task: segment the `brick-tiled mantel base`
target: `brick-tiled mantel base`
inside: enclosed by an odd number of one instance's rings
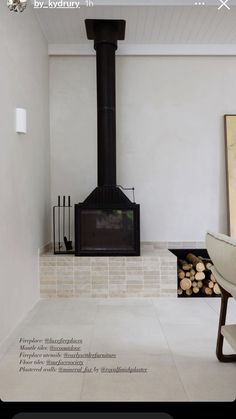
[[[40,256],[40,286],[42,298],[55,297],[146,297],[160,297],[176,296],[177,280],[177,267],[176,256],[166,249],[157,249],[150,245],[144,245],[142,249],[140,257],[81,257],[54,255],[51,253],[45,253]]]

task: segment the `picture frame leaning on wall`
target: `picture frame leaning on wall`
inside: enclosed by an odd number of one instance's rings
[[[236,238],[236,114],[225,114],[224,117],[225,141],[226,172],[227,192],[228,214],[228,234],[231,236]]]

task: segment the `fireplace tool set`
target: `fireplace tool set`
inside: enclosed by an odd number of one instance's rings
[[[71,232],[71,208],[72,210],[71,201],[71,197],[69,196],[63,196],[61,200],[61,196],[58,196],[58,201],[57,205],[53,207],[53,244],[54,254],[73,254],[74,252],[72,243]]]

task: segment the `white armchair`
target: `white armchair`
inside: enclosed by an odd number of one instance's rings
[[[236,354],[226,355],[223,352],[223,347],[224,337],[228,340],[232,347],[236,350],[236,324],[225,326],[227,310],[228,298],[233,296],[236,300],[236,239],[222,234],[208,232],[206,235],[206,246],[210,257],[213,263],[212,272],[221,290],[221,306],[219,322],[217,343],[216,350],[216,354],[219,361],[224,362],[236,362]]]

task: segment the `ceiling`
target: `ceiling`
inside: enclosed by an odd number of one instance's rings
[[[74,44],[72,45],[91,46],[91,41],[87,40],[85,30],[84,19],[89,18],[95,18],[126,19],[126,36],[123,45],[140,45],[144,46],[153,45],[208,45],[235,46],[236,51],[236,7],[229,2],[230,6],[230,10],[223,7],[218,11],[218,7],[220,0],[211,1],[212,6],[194,6],[194,0],[190,0],[191,6],[155,6],[145,6],[141,5],[131,6],[102,6],[96,5],[92,7],[88,7],[82,6],[78,9],[72,9],[68,10],[62,9],[34,9],[44,34],[49,44],[65,45]],[[187,1],[178,2],[181,4],[187,4]],[[169,4],[176,4],[177,3],[169,0]],[[126,0],[126,4],[130,4],[130,0]],[[143,3],[141,0],[133,3]],[[94,0],[95,4],[99,3]],[[159,4],[164,3],[160,1]]]

